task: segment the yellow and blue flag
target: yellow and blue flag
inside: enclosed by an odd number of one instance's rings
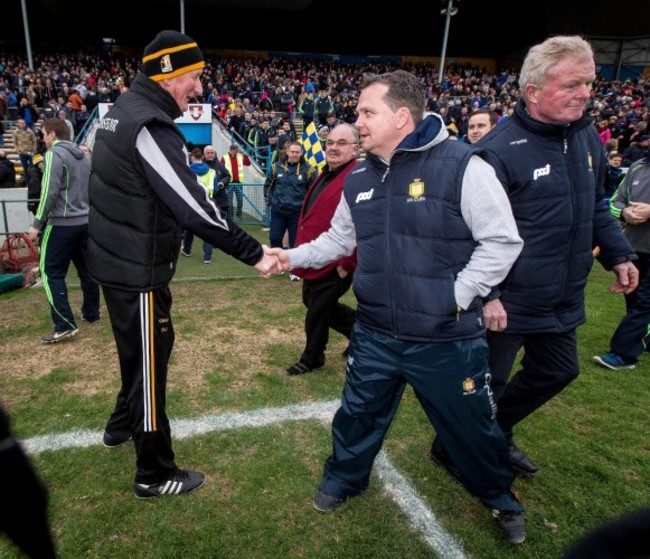
[[[312,121],[304,130],[300,142],[302,144],[305,158],[310,165],[317,167],[320,172],[326,163],[325,154],[322,148],[315,125]]]

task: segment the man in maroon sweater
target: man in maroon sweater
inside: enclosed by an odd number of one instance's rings
[[[303,302],[307,309],[305,320],[306,346],[299,360],[285,371],[290,375],[303,374],[323,366],[325,362],[325,351],[329,338],[329,328],[333,329],[349,339],[355,319],[355,310],[338,301],[351,287],[353,270],[356,266],[356,250],[352,255],[333,262],[321,269],[294,268],[292,273],[303,278],[302,291]],[[340,201],[345,177],[354,167],[359,154],[359,136],[355,128],[348,124],[340,124],[329,133],[325,148],[327,166],[310,187],[302,206],[297,233],[296,246],[310,242],[329,229],[331,220]]]

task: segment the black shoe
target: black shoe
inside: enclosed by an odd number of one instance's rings
[[[523,451],[513,444],[512,445],[509,452],[511,469],[518,475],[525,478],[533,478],[537,476],[539,468],[529,458]]]
[[[520,544],[524,542],[526,537],[525,524],[523,513],[501,510],[493,510],[492,513],[499,528],[510,543],[516,544]]]
[[[300,360],[284,371],[290,375],[298,375],[307,373],[322,367],[325,363],[325,359],[323,357],[322,360],[317,361],[314,365],[312,365],[304,361]]]
[[[105,431],[103,435],[103,445],[108,448],[115,448],[125,443],[129,440],[131,440],[131,435],[127,438],[118,437],[113,435],[106,431]]]
[[[319,367],[314,367],[309,365],[302,361],[298,361],[284,371],[289,375],[297,375],[304,374],[310,372]]]
[[[179,470],[166,480],[159,483],[150,485],[134,483],[134,493],[136,497],[142,499],[166,495],[175,495],[189,493],[198,489],[205,484],[205,475],[199,472],[186,470]]]
[[[337,508],[343,503],[345,499],[341,499],[327,494],[320,490],[318,490],[317,493],[312,502],[314,509],[320,512],[324,513],[333,511]]]
[[[446,469],[448,473],[458,481],[462,483],[462,480],[460,472],[456,466],[451,460],[444,449],[437,436],[436,436],[432,444],[430,451],[430,457],[434,463],[436,463]]]

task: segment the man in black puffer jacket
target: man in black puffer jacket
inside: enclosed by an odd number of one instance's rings
[[[133,438],[138,459],[134,490],[137,498],[187,493],[199,488],[206,482],[203,473],[178,469],[175,463],[169,421],[165,411],[167,368],[175,336],[170,313],[172,298],[168,285],[175,273],[183,228],[265,274],[273,260],[264,254],[262,246],[227,218],[207,195],[189,166],[185,140],[174,120],[187,110],[190,98],[203,94],[200,79],[204,66],[203,54],[192,39],[176,31],[161,31],[146,48],[143,60],[143,74],[136,77],[127,93],[121,94],[97,128],[90,186],[89,256],[87,268],[102,288],[110,316],[120,362],[122,386],[104,434],[104,446],[115,447]]]

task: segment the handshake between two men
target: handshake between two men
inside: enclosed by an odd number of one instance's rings
[[[261,276],[266,278],[281,274],[290,270],[291,266],[289,257],[286,251],[281,248],[271,248],[263,244],[264,256],[254,267],[259,271]]]

